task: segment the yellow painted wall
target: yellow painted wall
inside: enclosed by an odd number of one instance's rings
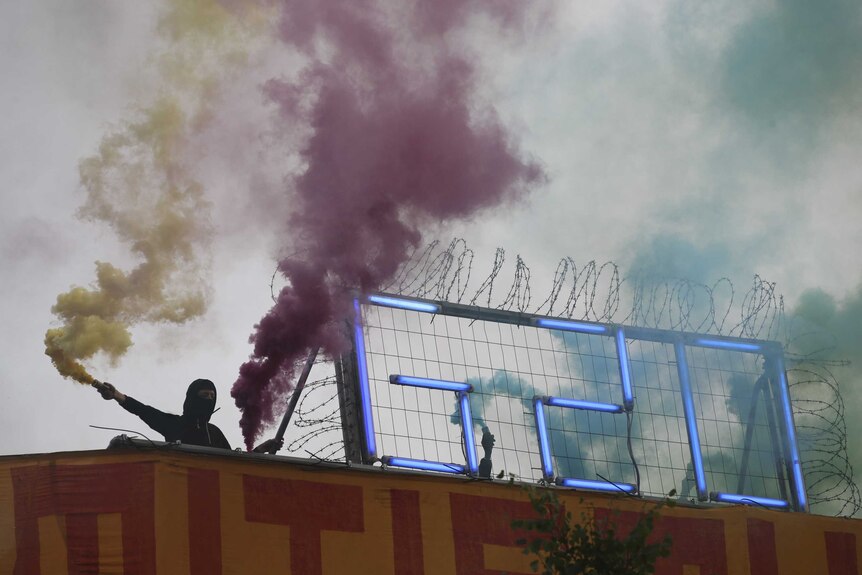
[[[284,460],[194,454],[153,450],[92,452],[0,458],[0,574],[99,573],[205,575],[263,573],[323,574],[464,575],[500,573],[530,573],[529,560],[514,542],[520,536],[511,529],[511,520],[533,515],[525,489],[516,485],[455,477],[291,463]],[[663,507],[655,536],[671,533],[674,552],[656,565],[658,575],[842,575],[857,574],[862,528],[860,521],[741,507],[693,508]],[[576,515],[582,512],[612,519],[624,528],[652,504],[630,497],[560,490],[561,498]]]

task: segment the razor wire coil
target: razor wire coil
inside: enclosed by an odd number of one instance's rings
[[[862,509],[862,497],[853,477],[853,469],[847,453],[845,409],[837,381],[830,368],[845,362],[819,360],[817,352],[803,355],[796,351],[794,325],[786,319],[783,299],[775,285],[756,274],[749,288],[740,297],[731,279],[724,277],[710,284],[681,279],[652,277],[641,273],[623,276],[617,263],[590,261],[580,266],[570,257],[561,258],[555,269],[548,294],[538,305],[533,305],[531,269],[520,255],[516,256],[512,273],[505,275],[506,251],[497,247],[489,271],[473,290],[475,255],[464,240],[457,237],[447,244],[435,240],[413,254],[391,281],[381,291],[420,298],[587,321],[779,341],[785,348],[788,378],[807,488],[813,511],[850,517]],[[295,426],[302,432],[287,445],[288,453],[304,452],[323,460],[344,460],[338,399],[333,375],[309,383],[298,405]]]

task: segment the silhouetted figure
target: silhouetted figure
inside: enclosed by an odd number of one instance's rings
[[[182,416],[166,413],[138,401],[118,391],[112,384],[105,382],[97,382],[94,386],[105,400],[115,400],[126,410],[139,417],[151,428],[161,434],[167,442],[179,441],[184,444],[227,449],[231,449],[227,439],[218,427],[208,421],[214,412],[217,394],[215,386],[212,381],[205,379],[197,379],[189,385],[183,407]],[[283,442],[270,439],[255,448],[254,452],[263,453],[272,450],[273,453],[282,447]]]
[[[491,455],[495,442],[495,438],[487,426],[482,428],[483,434],[481,441],[481,444],[484,450],[484,455],[479,464],[479,477],[484,478],[490,478],[491,476],[492,466]]]

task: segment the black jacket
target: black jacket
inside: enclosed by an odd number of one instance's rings
[[[184,405],[184,412],[181,416],[163,412],[148,405],[142,403],[127,395],[122,404],[123,408],[139,417],[151,428],[162,435],[167,442],[179,441],[184,444],[231,449],[229,442],[219,428],[208,421],[214,406],[214,401],[211,408],[203,411],[193,409],[193,402],[198,390],[202,388],[208,388],[215,389],[213,384],[207,380],[196,380],[189,387]]]

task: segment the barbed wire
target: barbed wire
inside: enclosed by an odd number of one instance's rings
[[[843,399],[830,367],[844,363],[820,359],[824,355],[815,352],[801,353],[793,323],[786,318],[783,297],[777,292],[776,284],[755,275],[749,288],[739,297],[732,281],[724,276],[710,285],[685,279],[659,277],[640,272],[624,278],[617,263],[589,261],[579,267],[571,256],[559,259],[546,299],[533,308],[530,266],[517,254],[511,275],[503,274],[507,251],[497,247],[489,270],[472,293],[469,288],[474,276],[474,253],[462,238],[454,238],[447,246],[436,240],[415,253],[383,291],[404,295],[518,312],[634,326],[779,341],[785,348],[789,383],[809,500],[818,513],[854,516],[862,507],[862,497],[855,483],[847,449],[847,434]],[[341,426],[334,376],[309,383],[297,409],[296,426],[304,432],[288,445],[288,452],[304,451],[319,459],[344,460]]]
[[[300,434],[289,442],[285,449],[290,453],[304,452],[315,458],[323,460],[344,460],[344,452],[341,417],[335,376],[328,377],[307,383],[294,411],[295,417],[292,423],[295,429],[300,430]],[[308,449],[313,443],[314,452]]]

